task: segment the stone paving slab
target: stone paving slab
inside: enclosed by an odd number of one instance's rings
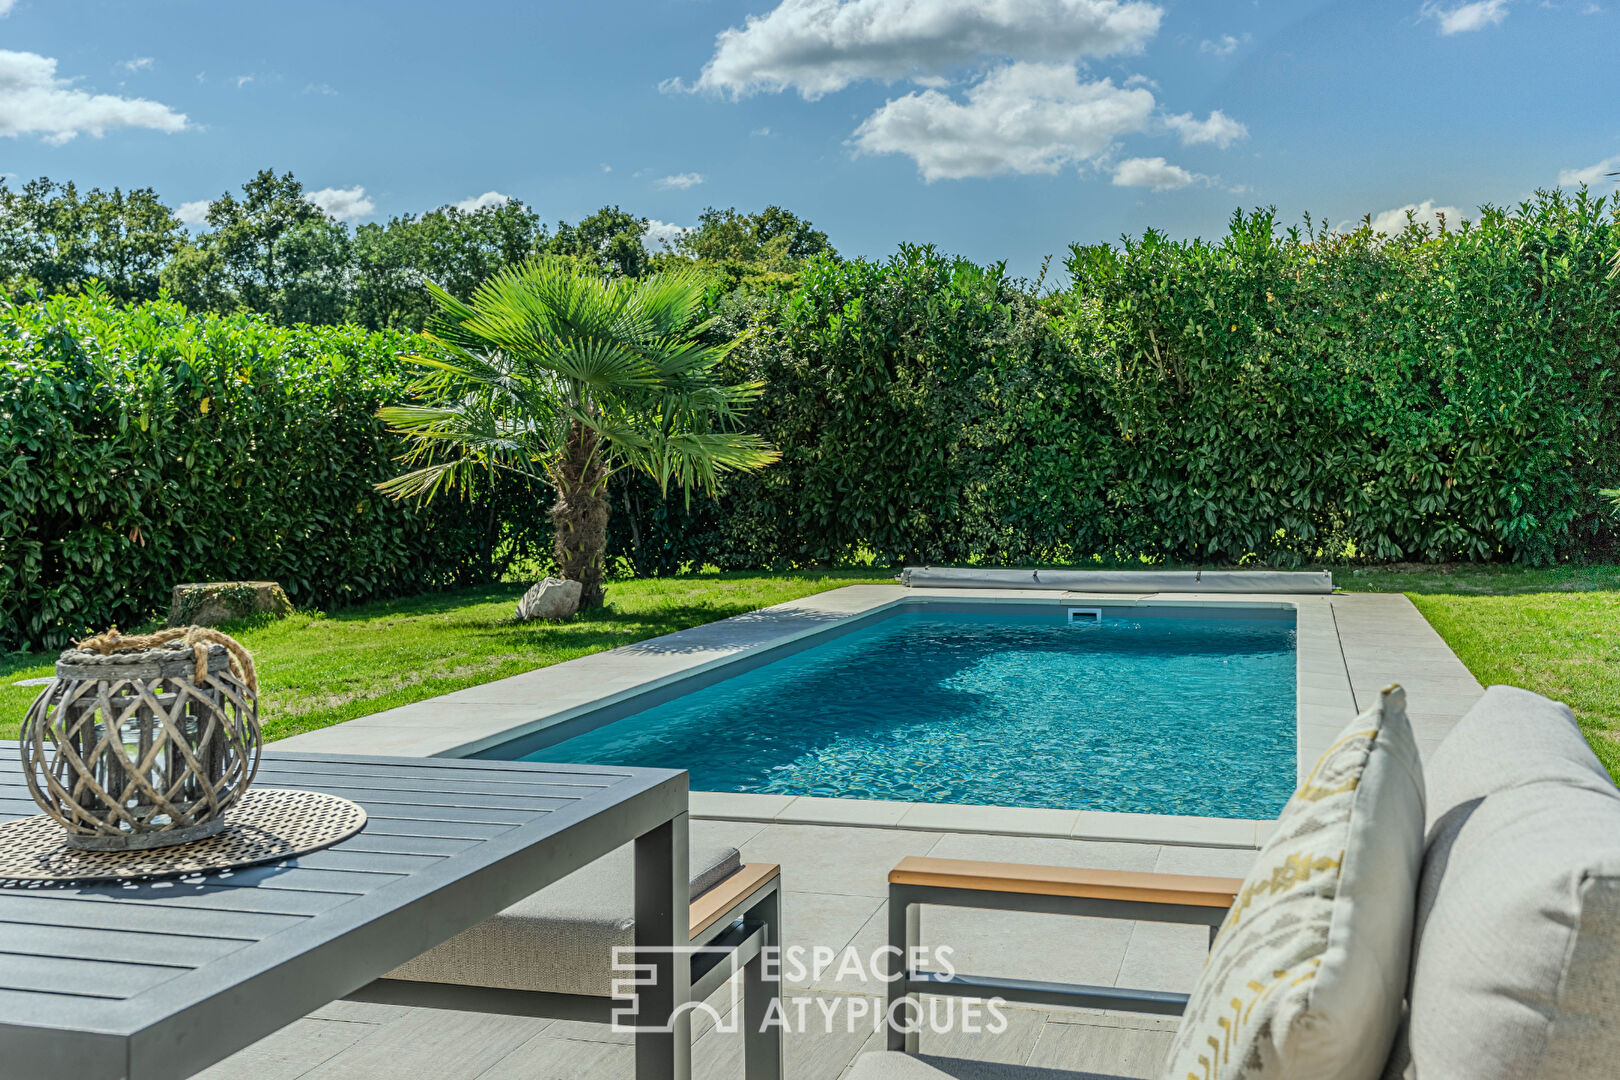
[[[1054,865],[1224,875],[1245,874],[1255,851],[1137,843],[833,826],[695,821],[694,840],[739,844],[746,858],[784,864],[783,927],[785,945],[824,948],[835,958],[823,971],[787,981],[785,1012],[792,1019],[802,1011],[809,1030],[791,1032],[786,1039],[787,1080],[838,1080],[861,1050],[880,1048],[870,1029],[883,988],[869,976],[872,953],[887,943],[886,872],[904,855],[1025,861]],[[634,1075],[630,1036],[591,1024],[336,1001],[201,1074],[204,1080],[396,1080],[403,1076],[431,1076],[438,1080],[627,1080]],[[950,945],[957,968],[980,974],[1081,981],[1186,992],[1195,979],[1207,948],[1207,931],[1199,927],[1161,927],[1129,921],[929,908],[922,919],[922,941],[931,946]],[[1005,1031],[924,1033],[924,1053],[1015,1063],[1078,1061],[1122,1040],[1141,1042],[1143,1054],[1167,1039],[1165,1022],[1143,1017],[1008,1005]],[[743,1079],[740,1038],[701,1015],[694,1050],[694,1077]],[[861,978],[839,970],[852,954],[866,971]],[[725,988],[712,1001],[718,1007],[730,1004]],[[1160,1032],[1148,1039],[1130,1032]]]

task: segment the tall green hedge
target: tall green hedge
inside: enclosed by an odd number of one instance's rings
[[[92,627],[139,622],[166,607],[170,587],[183,580],[278,579],[298,604],[333,605],[442,586],[499,572],[504,519],[522,519],[490,497],[421,510],[380,497],[371,484],[394,474],[397,446],[373,415],[403,392],[405,337],[342,327],[276,329],[255,316],[191,316],[167,301],[125,308],[94,295],[21,304],[0,302],[0,648],[55,646]]]
[[[714,298],[717,336],[737,339],[734,375],[767,383],[751,422],[784,453],[762,474],[733,479],[718,499],[664,500],[649,481],[623,473],[613,481],[610,549],[644,574],[712,563],[728,568],[802,566],[852,560],[1001,564],[1143,557],[1205,562],[1509,560],[1534,563],[1615,555],[1620,538],[1598,488],[1620,486],[1620,283],[1605,272],[1620,243],[1615,201],[1551,192],[1438,236],[1414,227],[1398,237],[1280,229],[1270,214],[1238,215],[1219,242],[1175,241],[1158,234],[1069,252],[1070,287],[1053,296],[992,267],[909,246],[884,263],[810,260],[797,283],[755,283]],[[424,511],[378,498],[371,484],[392,474],[398,447],[373,418],[376,407],[403,394],[405,338],[342,328],[276,330],[253,318],[191,317],[168,302],[121,309],[95,296],[0,308],[0,647],[59,643],[81,629],[150,615],[177,580],[276,577],[300,603],[336,604],[485,577],[545,546],[544,494],[503,482]]]
[[[1469,228],[1436,234],[1414,227],[1399,237],[1281,229],[1270,214],[1238,215],[1219,242],[1175,241],[1154,232],[1116,245],[1072,248],[1067,263],[1073,285],[1050,298],[1002,272],[910,246],[884,264],[811,262],[795,292],[734,301],[724,317],[743,340],[735,356],[744,373],[768,382],[756,423],[784,457],[761,475],[734,481],[719,502],[661,509],[638,524],[643,549],[726,566],[817,564],[867,554],[883,562],[1024,562],[1146,557],[1216,562],[1509,560],[1536,563],[1614,553],[1616,523],[1596,493],[1620,481],[1620,288],[1605,268],[1620,243],[1615,201],[1551,192],[1509,210],[1489,209]]]

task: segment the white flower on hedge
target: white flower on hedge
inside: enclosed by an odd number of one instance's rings
[[[1143,87],[1123,88],[1106,79],[1082,82],[1075,65],[1019,62],[995,70],[966,91],[962,102],[932,88],[889,101],[861,123],[849,142],[860,154],[902,153],[914,158],[925,181],[993,176],[1009,173],[1057,173],[1063,166],[1094,161],[1106,153],[1116,137],[1148,130],[1156,107],[1153,94]]]

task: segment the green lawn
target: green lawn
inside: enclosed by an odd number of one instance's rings
[[[1349,591],[1404,591],[1482,684],[1510,683],[1568,703],[1576,713],[1594,750],[1616,780],[1620,782],[1620,566],[1541,569],[1506,567],[1432,568],[1335,572],[1335,582]]]
[[[498,584],[348,608],[329,615],[299,612],[281,621],[225,627],[254,654],[261,681],[261,715],[268,739],[280,738],[599,651],[849,584],[893,580],[868,571],[784,574],[714,574],[617,582],[608,586],[608,607],[563,624],[515,623],[512,612],[526,586]],[[0,738],[11,738],[39,688],[13,686],[15,680],[51,674],[54,654],[10,654],[0,656]]]
[[[514,623],[511,616],[521,585],[494,585],[347,609],[331,615],[299,613],[279,622],[231,628],[257,657],[264,693],[263,714],[269,738],[279,738],[594,652],[848,584],[893,580],[881,570],[787,574],[714,574],[619,582],[609,586],[609,608],[561,625]],[[1620,778],[1620,568],[1417,567],[1335,571],[1335,582],[1348,591],[1405,592],[1482,683],[1509,682],[1571,703],[1605,766]],[[0,655],[0,737],[10,737],[37,688],[15,687],[14,680],[49,674],[53,657],[45,654]]]

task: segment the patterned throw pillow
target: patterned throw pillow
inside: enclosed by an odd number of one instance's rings
[[[1286,1080],[1374,1080],[1380,1075],[1398,1025],[1407,976],[1424,826],[1424,791],[1421,767],[1399,687],[1390,687],[1377,705],[1353,721],[1315,766],[1285,808],[1214,943],[1167,1060],[1164,1080]]]

